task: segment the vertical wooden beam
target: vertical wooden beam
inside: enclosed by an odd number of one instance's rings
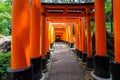
[[[78,51],[79,42],[78,39],[78,27],[77,23],[74,24],[75,30],[75,40],[76,50]]]
[[[16,80],[20,79],[25,80],[32,80],[32,69],[30,61],[30,40],[29,36],[30,22],[30,5],[29,0],[12,0],[12,46],[11,61],[11,66],[9,70],[8,71],[8,75],[7,79],[12,80]]]
[[[86,19],[87,31],[87,65],[86,65],[88,70],[92,70],[93,66],[93,60],[92,47],[92,42],[91,29],[91,19],[90,12],[90,8],[88,8],[86,9],[87,15]]]
[[[90,12],[90,10],[88,10],[87,14],[88,12],[88,16],[86,18],[87,31],[87,41],[88,39],[87,46],[87,50],[88,54],[87,52],[87,57],[90,57],[88,58],[92,57],[92,43],[91,30],[91,18],[89,14]]]
[[[78,54],[79,52],[79,57],[81,60],[82,56],[81,58],[82,50],[82,28],[81,19],[80,17],[78,22],[79,24],[79,33],[78,31],[79,37],[78,35],[79,39],[79,49]]]
[[[111,67],[112,71],[112,80],[115,80],[120,79],[120,75],[119,77],[120,73],[120,53],[119,55],[120,51],[120,8],[119,10],[120,4],[119,5],[120,1],[120,0],[113,0],[113,9],[114,23],[114,48],[115,54],[114,52],[115,60],[112,64],[112,69]]]
[[[40,26],[41,28],[40,23],[40,10],[41,4],[39,0],[32,0],[31,9],[31,19],[30,34],[30,49],[31,53],[30,51],[31,55],[31,62],[33,65],[33,79],[40,79],[42,76],[42,70],[41,72],[42,67],[41,62],[42,64],[42,59],[40,51],[40,35],[41,37],[40,32]]]
[[[41,39],[42,37],[41,41],[42,43],[41,47],[42,51],[41,49],[42,55],[42,68],[43,72],[46,72],[47,70],[47,64],[46,66],[47,62],[46,55],[46,51],[44,50],[46,50],[45,46],[46,48],[46,43],[45,36],[46,38],[45,34],[45,30],[46,26],[45,27],[46,22],[45,24],[45,19],[44,10],[45,10],[43,6],[41,9],[41,15],[42,13],[41,17],[42,25],[41,23],[42,31],[42,35]]]
[[[81,29],[82,41],[82,62],[86,62],[87,52],[86,40],[85,29],[85,18],[83,16],[81,19]]]
[[[105,9],[104,0],[96,0],[98,1],[94,1],[96,2],[95,5],[95,30],[96,44],[96,55],[101,56],[106,56],[107,55],[106,46],[106,33],[105,20]]]
[[[41,56],[40,51],[40,35],[41,37],[40,32],[40,1],[38,0],[32,0],[32,6],[31,10],[32,8],[31,19],[32,20],[31,23],[30,36],[31,50],[31,58],[37,58]]]
[[[49,38],[49,33],[50,35],[49,30],[49,23],[48,20],[47,22],[45,18],[45,48],[46,58],[48,62],[50,59],[50,50],[49,52],[50,48],[50,46],[49,43],[50,45]]]
[[[94,67],[94,72],[93,76],[97,76],[93,78],[97,79],[96,78],[106,79],[106,80],[110,78],[109,65],[109,58],[107,56],[106,41],[106,35],[105,20],[105,7],[104,0],[95,0],[95,35],[96,49],[96,55],[94,59],[95,69]]]
[[[73,29],[73,24],[71,24],[69,25],[69,29],[70,33],[69,31],[70,39],[70,48],[74,48],[73,37],[73,31],[72,27]]]

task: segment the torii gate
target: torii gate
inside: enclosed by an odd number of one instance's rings
[[[42,74],[41,67],[44,71],[46,68],[46,59],[45,54],[46,56],[46,51],[48,48],[47,43],[48,39],[44,36],[47,36],[49,31],[48,30],[48,21],[46,21],[47,16],[48,17],[86,17],[87,19],[87,23],[90,24],[90,18],[94,13],[92,13],[92,12],[94,8],[94,3],[90,3],[70,4],[53,4],[43,3],[41,4],[40,0],[31,0],[29,3],[29,0],[12,0],[12,46],[11,65],[10,69],[8,71],[8,80],[36,80],[41,79],[43,75]],[[106,44],[105,15],[105,11],[104,0],[95,0],[95,23],[96,46],[96,50],[95,63],[94,61],[95,66],[93,74],[94,78],[97,76],[98,77],[108,79],[110,78],[109,67],[109,62],[106,51]],[[119,51],[120,43],[120,34],[119,36],[120,29],[119,24],[120,18],[119,14],[120,14],[119,6],[120,0],[114,0],[113,3],[114,12],[115,38],[115,61],[112,66],[112,74],[113,80],[120,79],[120,76],[118,75],[120,71],[120,49]],[[88,24],[87,29],[88,27],[88,44],[90,40],[90,33],[89,35],[90,30],[90,26]],[[90,50],[90,45],[88,45],[88,50],[89,48]],[[47,46],[47,49],[43,49]],[[41,65],[42,62],[42,67]],[[89,50],[88,51],[89,54]]]

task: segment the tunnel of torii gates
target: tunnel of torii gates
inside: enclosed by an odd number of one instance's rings
[[[50,50],[52,47],[52,45],[55,40],[57,35],[61,37],[60,39],[69,44],[75,44],[75,51],[76,49],[78,57],[84,62],[88,61],[87,62],[86,66],[89,68],[93,68],[93,67],[92,61],[94,56],[94,69],[91,73],[93,77],[97,80],[106,80],[111,78],[110,74],[111,72],[112,76],[112,80],[116,80],[120,79],[120,49],[119,51],[120,45],[120,23],[120,13],[119,6],[120,0],[114,0],[113,2],[114,24],[114,43],[115,41],[114,49],[115,52],[114,55],[115,58],[113,63],[112,61],[112,69],[110,73],[110,69],[109,58],[107,55],[106,42],[106,38],[105,17],[105,11],[104,0],[95,0],[95,4],[93,3],[64,3],[66,4],[60,3],[55,4],[51,3],[41,3],[40,0],[12,0],[12,47],[11,64],[9,69],[8,70],[8,74],[7,79],[10,80],[38,80],[43,78],[44,76],[43,72],[47,72],[47,67],[46,65],[48,60],[50,56]],[[91,22],[91,17],[95,17],[95,41],[96,51],[95,55],[93,56],[92,52],[91,27],[90,20]],[[73,26],[74,28],[74,35],[73,32]],[[95,10],[95,15],[94,12],[94,8]]]

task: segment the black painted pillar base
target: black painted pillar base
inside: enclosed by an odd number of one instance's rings
[[[55,43],[51,43],[50,45],[50,49],[54,48],[53,47],[53,44]]]
[[[87,62],[86,60],[87,65],[86,63],[86,69],[90,71],[92,71],[94,66],[93,63],[93,58],[91,57],[87,57]]]
[[[120,64],[115,62],[113,62],[112,65],[111,69],[112,73],[112,80],[119,80],[120,78]]]
[[[14,70],[8,69],[7,72],[8,73],[7,76],[7,80],[33,80],[33,75],[32,77],[33,73],[33,69],[31,65],[30,67],[24,69],[18,70]]]
[[[79,50],[79,58],[82,59],[82,51]]]
[[[46,53],[48,54],[46,56],[47,62],[50,62],[50,55],[51,57],[50,51]]]
[[[39,80],[42,76],[42,57],[37,57],[39,58],[31,58],[31,62],[33,65],[33,80]]]
[[[48,71],[47,66],[47,59],[42,59],[42,72],[44,73]]]
[[[92,73],[93,78],[94,78],[97,80],[99,79],[96,79],[97,78],[101,78],[103,80],[103,79],[108,80],[110,77],[110,68],[109,57],[108,56],[102,57],[104,56],[94,56],[94,65],[95,63],[93,74]]]
[[[70,43],[70,48],[74,48],[74,43]]]
[[[76,52],[77,58],[79,56],[79,52],[76,48]]]
[[[82,53],[81,58],[82,56],[82,62],[86,62],[87,58],[87,53]]]
[[[81,60],[82,56],[82,52],[79,50],[77,50],[77,54],[78,58],[80,58]]]

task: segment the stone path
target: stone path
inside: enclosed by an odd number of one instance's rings
[[[79,63],[78,63],[76,58],[73,52],[69,50],[69,48],[65,45],[57,43],[57,44],[54,45],[54,51],[52,55],[51,63],[50,67],[49,76],[47,80],[86,80],[85,77],[85,73],[86,73],[82,66],[81,67]]]

